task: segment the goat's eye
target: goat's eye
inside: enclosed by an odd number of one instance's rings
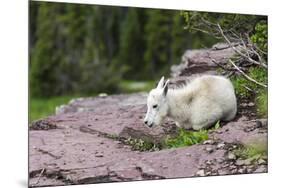
[[[157,104],[152,106],[154,109],[157,108],[158,105]]]

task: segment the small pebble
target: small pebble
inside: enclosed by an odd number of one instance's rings
[[[218,131],[214,131],[218,134],[222,134],[224,132],[220,130],[216,130]]]
[[[250,107],[253,107],[255,104],[252,102],[248,103],[249,108]]]
[[[209,172],[206,172],[206,175],[211,175],[211,174],[210,170]]]
[[[215,142],[212,140],[207,140],[203,142],[204,145],[209,144],[213,144]]]
[[[217,145],[217,149],[221,149],[226,145],[224,143],[220,143]]]
[[[207,147],[206,150],[207,152],[212,153],[213,152],[213,148],[209,147]]]
[[[252,159],[247,159],[245,160],[244,161],[245,166],[246,165],[250,165],[252,161]]]
[[[263,159],[259,159],[258,162],[259,165],[264,164],[266,164],[266,161]]]
[[[246,173],[252,173],[253,172],[253,168],[247,168],[246,171]]]
[[[204,170],[200,170],[196,172],[196,175],[199,176],[205,176],[205,171]]]
[[[233,153],[229,153],[228,155],[228,159],[233,160],[237,159],[236,158],[236,157]]]
[[[240,166],[244,165],[244,161],[242,160],[237,160],[235,164],[238,166]]]
[[[244,173],[244,169],[240,169],[239,168],[238,173]]]
[[[231,165],[227,163],[222,166],[224,168],[225,168],[230,166]]]
[[[230,169],[236,169],[236,166],[234,165],[229,166]]]
[[[254,172],[257,173],[266,172],[268,170],[263,166],[258,167]]]

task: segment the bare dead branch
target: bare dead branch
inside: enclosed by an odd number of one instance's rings
[[[224,32],[219,24],[217,24],[217,26],[219,29],[221,34],[225,40],[229,45],[236,53],[242,57],[246,58],[248,61],[254,64],[261,66],[265,68],[267,68],[267,65],[260,62],[256,61],[249,56],[243,53],[238,49],[234,46],[233,45],[229,39],[228,39],[224,33]]]
[[[229,62],[235,67],[238,72],[239,72],[248,80],[255,83],[256,84],[265,88],[267,88],[267,85],[266,85],[255,80],[249,76],[243,71],[230,59],[229,58]]]
[[[265,61],[261,56],[256,50],[257,49],[258,50],[260,49],[256,46],[258,45],[254,45],[249,36],[250,35],[246,35],[248,42],[250,45],[249,44],[251,52],[257,56],[259,60],[262,64],[265,64]],[[260,50],[262,54],[264,52]]]
[[[246,36],[249,44],[253,45],[254,46],[255,46],[256,49],[261,53],[265,55],[267,55],[267,53],[262,50],[256,45],[253,44],[253,43],[250,38],[248,34]]]
[[[233,69],[227,67],[222,65],[222,64],[217,62],[216,60],[211,57],[209,53],[208,54],[208,58],[215,64],[226,71],[233,71]]]
[[[35,184],[33,185],[37,185],[39,183],[40,179],[42,176],[45,170],[45,168],[43,168],[40,173],[38,178]]]
[[[253,93],[257,93],[252,89],[250,88],[245,85],[242,85],[242,87],[243,87],[247,90]]]

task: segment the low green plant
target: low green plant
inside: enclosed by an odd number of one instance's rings
[[[252,93],[250,90],[257,92],[258,92],[263,89],[263,88],[255,83],[246,79],[246,78],[241,75],[237,76],[236,76],[231,79],[235,89],[237,95],[242,98],[246,98],[250,97]],[[250,77],[257,81],[261,83],[267,84],[267,71],[264,69],[257,67],[250,67],[248,73],[247,73],[249,76]]]
[[[220,128],[220,120],[218,121],[217,122],[214,127],[214,129],[216,129]]]
[[[235,89],[236,95],[237,93],[238,98],[243,98],[247,99],[251,97],[252,96],[254,96],[256,105],[256,109],[259,117],[267,117],[268,104],[267,99],[267,88],[264,88],[248,80],[242,76],[237,76],[231,79]],[[264,69],[256,67],[251,67],[248,72],[247,74],[252,78],[261,83],[266,84],[267,84],[267,71]]]
[[[258,46],[258,48],[265,52],[267,52],[268,42],[268,26],[267,21],[263,20],[262,20],[256,24],[254,30],[255,30],[254,34],[250,37],[251,41]]]
[[[124,142],[124,143],[129,145],[131,146],[133,150],[144,151],[157,151],[161,149],[161,148],[160,144],[155,144],[155,143],[140,139],[137,139],[129,137],[130,138],[128,138],[122,142]]]
[[[234,150],[234,154],[238,157],[244,159],[250,159],[248,158],[254,159],[263,158],[267,158],[267,151],[262,147],[258,148],[260,147],[249,147],[241,146],[239,147],[237,148],[239,149]]]
[[[119,138],[118,135],[114,134],[106,134],[105,136],[108,138],[117,140]]]
[[[55,113],[55,110],[56,106],[57,106],[68,103],[72,98],[76,98],[73,96],[56,96],[58,97],[42,98],[35,98],[31,97],[29,101],[29,120],[32,121],[42,118],[46,117]]]
[[[268,95],[267,90],[261,90],[259,95],[256,98],[257,112],[260,117],[267,117],[268,113]]]
[[[183,128],[180,128],[177,136],[172,138],[167,138],[165,141],[165,146],[169,148],[174,148],[188,146],[200,143],[208,139],[208,132],[207,130],[193,131],[188,131]]]

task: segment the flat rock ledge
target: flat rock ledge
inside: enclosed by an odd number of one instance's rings
[[[218,69],[219,68],[218,64],[223,65],[227,64],[229,59],[233,57],[236,53],[233,49],[232,47],[225,43],[218,43],[214,45],[213,44],[212,48],[204,49],[194,49],[186,50],[184,54],[182,55],[181,59],[181,63],[171,66],[171,77],[174,79],[179,80],[186,79],[186,77],[189,77],[197,74],[218,74],[217,68]],[[236,48],[240,48],[240,46],[236,44],[233,44]]]
[[[258,142],[263,143],[267,148],[267,124],[262,120],[250,120],[243,116],[211,132],[208,140],[203,143],[187,147],[172,149],[163,149],[159,151],[145,152],[135,150],[131,147],[118,139],[122,138],[126,139],[131,138],[147,140],[153,142],[161,142],[167,135],[176,133],[174,122],[167,120],[163,126],[151,129],[144,126],[142,122],[146,108],[146,93],[126,95],[116,95],[92,98],[82,98],[70,101],[67,105],[59,107],[56,115],[34,122],[30,125],[29,138],[29,187],[79,184],[159,179],[202,176],[267,172],[267,160],[260,160],[254,163],[237,158],[231,151],[240,145],[250,145]]]

